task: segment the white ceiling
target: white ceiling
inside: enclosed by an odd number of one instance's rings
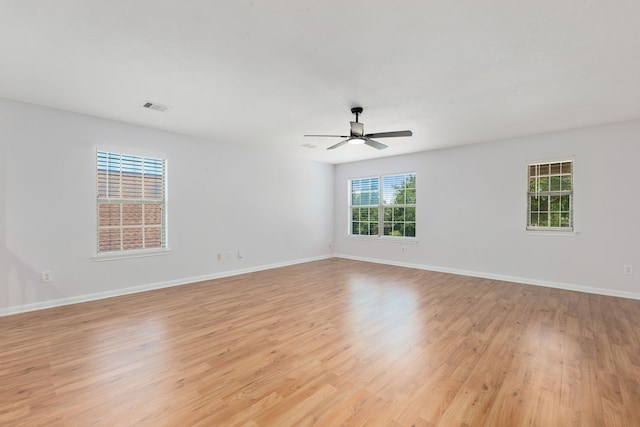
[[[367,0],[0,0],[0,97],[206,138],[213,141],[249,146],[329,163],[339,163],[605,123],[640,118],[640,0],[537,0],[397,1]],[[361,118],[367,133],[411,129],[414,137],[379,140],[391,146],[382,152],[362,145],[325,150],[340,139],[304,138],[303,134],[345,134],[349,130],[350,106],[364,106]],[[140,107],[148,100],[173,108],[163,114]]]

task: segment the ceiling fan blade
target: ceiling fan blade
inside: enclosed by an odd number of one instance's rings
[[[350,140],[346,139],[332,146],[327,148],[327,150],[331,150],[339,147],[345,144]]]
[[[399,137],[407,137],[412,136],[412,131],[408,130],[403,131],[385,132],[379,133],[375,133],[364,135],[366,137],[378,138]]]
[[[388,146],[386,145],[370,139],[366,137],[365,144],[369,146],[377,149],[380,150],[387,148]]]
[[[364,135],[364,131],[363,124],[358,122],[350,122],[351,126],[351,136],[362,136]]]
[[[345,138],[349,138],[349,136],[343,135],[317,135],[313,134],[315,135],[302,135],[305,137],[336,137]]]

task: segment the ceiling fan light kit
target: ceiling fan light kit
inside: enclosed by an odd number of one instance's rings
[[[355,114],[356,118],[355,122],[350,122],[350,135],[303,135],[306,137],[333,137],[346,138],[346,139],[332,146],[327,148],[328,151],[339,147],[347,143],[356,145],[365,144],[373,148],[380,150],[387,148],[388,146],[370,138],[379,138],[402,137],[412,136],[412,132],[409,130],[364,134],[364,124],[359,122],[359,116],[363,111],[363,107],[353,107],[351,110],[352,114]]]

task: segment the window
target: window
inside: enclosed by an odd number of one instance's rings
[[[353,235],[410,237],[416,237],[416,173],[407,173],[380,177],[358,178],[349,181],[349,233]]]
[[[379,235],[379,217],[380,195],[380,183],[378,177],[369,178],[355,179],[351,181],[350,197],[351,205],[351,234],[356,235]]]
[[[546,230],[573,231],[573,160],[555,162],[533,163],[528,165],[528,211],[527,230]]]
[[[166,193],[165,188],[166,160],[141,157],[109,152],[97,151],[97,253],[160,248],[166,248]]]

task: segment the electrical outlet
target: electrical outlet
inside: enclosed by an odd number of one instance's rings
[[[42,271],[41,276],[43,282],[51,282],[53,279],[52,272],[50,271]]]
[[[240,249],[237,253],[237,257],[239,258],[243,258],[244,256],[244,255],[243,251],[240,251]]]
[[[221,253],[217,253],[217,260],[220,261],[222,260],[222,255]]]
[[[627,275],[633,275],[633,265],[624,265],[623,268],[624,274]]]

